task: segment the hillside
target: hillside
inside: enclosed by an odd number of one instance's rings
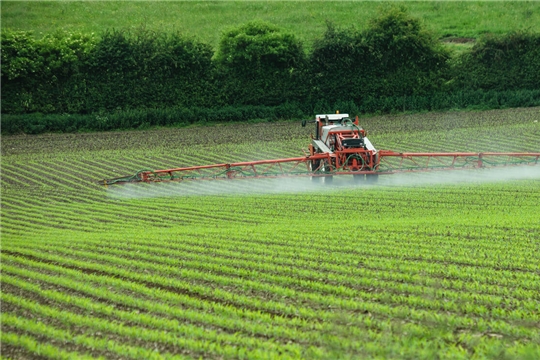
[[[230,26],[247,22],[256,18],[271,22],[294,33],[310,47],[314,39],[322,36],[326,28],[326,21],[331,21],[340,26],[354,26],[364,29],[368,19],[373,18],[380,4],[376,2],[283,2],[267,1],[245,2],[220,1],[216,2],[173,2],[167,1],[129,2],[106,1],[96,2],[44,2],[2,1],[2,28],[35,31],[36,35],[54,32],[58,29],[99,33],[106,29],[131,28],[143,27],[147,29],[171,32],[178,31],[195,36],[216,48],[222,31]],[[488,2],[469,1],[465,2],[407,2],[406,5],[412,15],[423,20],[427,27],[433,30],[439,38],[459,44],[465,43],[486,33],[500,34],[526,29],[536,32],[540,31],[540,6],[534,2]]]

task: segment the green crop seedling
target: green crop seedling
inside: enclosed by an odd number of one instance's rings
[[[535,358],[540,356],[540,307],[539,256],[540,168],[536,166],[387,176],[371,187],[336,179],[334,186],[313,187],[309,179],[297,182],[279,179],[138,184],[105,188],[96,181],[140,169],[296,156],[304,145],[310,131],[290,122],[276,122],[127,132],[4,136],[2,140],[2,278],[2,356],[57,358],[123,358],[146,359],[176,358],[271,359],[412,358]],[[371,117],[361,120],[378,147],[406,151],[539,151],[538,108],[512,110]]]

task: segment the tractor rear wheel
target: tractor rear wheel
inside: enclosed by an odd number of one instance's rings
[[[310,167],[310,171],[313,173],[319,172],[320,160],[313,160],[309,163]],[[312,183],[313,182],[320,183],[322,178],[323,177],[317,176],[311,176]]]
[[[379,174],[366,174],[366,182],[369,184],[374,184],[378,182],[378,180]]]
[[[356,183],[364,183],[366,180],[366,175],[362,174],[357,174],[359,175],[353,175],[353,178]]]
[[[321,167],[321,172],[325,173],[329,173],[330,171],[328,164],[325,162],[324,161]],[[325,184],[332,184],[333,180],[333,176],[332,175],[328,175],[324,177],[324,180]]]

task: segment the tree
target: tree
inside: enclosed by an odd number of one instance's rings
[[[371,70],[382,80],[373,89],[375,95],[386,96],[426,94],[439,89],[444,82],[448,66],[449,53],[437,40],[432,34],[423,28],[421,22],[408,14],[403,5],[383,8],[378,17],[371,20],[367,29],[364,33],[365,42],[372,57],[372,63],[377,65]]]
[[[231,28],[223,33],[215,59],[218,66],[225,89],[225,102],[229,104],[275,105],[298,99],[302,91],[301,75],[305,64],[305,56],[301,42],[293,35],[282,30],[276,26],[262,21],[253,21],[235,28]]]

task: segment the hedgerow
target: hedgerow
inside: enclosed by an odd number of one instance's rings
[[[389,6],[373,19],[364,31],[348,28],[338,28],[329,22],[324,36],[315,42],[311,52],[306,55],[301,41],[292,34],[269,23],[254,21],[227,29],[223,34],[216,53],[208,45],[180,33],[169,34],[144,30],[109,30],[100,35],[58,32],[36,40],[29,32],[2,31],[2,134],[128,129],[186,124],[202,121],[235,121],[239,120],[313,117],[313,113],[326,113],[338,110],[352,114],[478,108],[482,109],[533,106],[540,104],[540,34],[522,32],[499,36],[485,35],[471,50],[455,55],[442,46],[420,21],[410,16],[403,6]]]
[[[243,25],[230,29],[223,34],[215,57],[215,61],[218,68],[221,89],[220,98],[224,103],[234,105],[268,105],[273,106],[281,104],[287,101],[303,100],[307,88],[303,81],[306,58],[301,42],[292,34],[286,32],[274,25],[259,21],[253,21]]]
[[[503,36],[487,35],[480,39],[476,45],[470,50],[453,59],[453,89],[495,91],[524,90],[538,90],[540,82],[540,35],[521,31],[508,34]]]
[[[44,114],[40,113],[22,114],[2,114],[1,134],[38,134],[46,132],[107,131],[114,130],[143,129],[156,126],[183,126],[194,124],[259,120],[260,121],[269,121],[311,118],[316,113],[332,113],[337,110],[354,115],[367,113],[378,114],[401,112],[440,111],[444,110],[467,109],[482,110],[540,106],[540,90],[490,91],[472,90],[448,93],[440,92],[427,95],[418,95],[383,97],[367,97],[358,103],[351,101],[337,101],[333,103],[318,101],[312,106],[295,102],[286,103],[275,106],[257,106],[253,105],[233,106],[229,105],[217,108],[188,107],[135,109],[89,114]]]
[[[83,110],[81,106],[86,101],[86,66],[91,54],[99,42],[94,34],[87,34],[59,32],[47,35],[37,40],[33,38],[29,32],[21,32],[3,31],[1,38],[2,51],[1,55],[2,65],[1,70],[2,92],[2,113],[6,114],[31,113],[37,112],[48,113],[79,113]]]

